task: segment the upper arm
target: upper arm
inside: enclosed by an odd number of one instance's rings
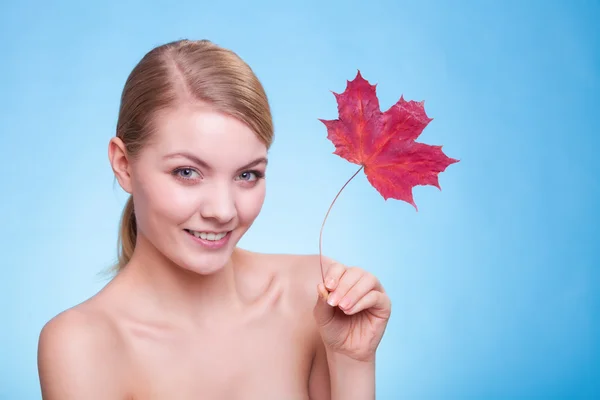
[[[84,399],[88,400],[112,398],[119,398],[116,374],[114,337],[106,324],[74,310],[68,310],[55,317],[44,326],[39,336],[38,351],[38,370],[43,400],[67,400]]]
[[[331,390],[329,366],[325,347],[319,333],[311,312],[311,326],[313,330],[313,341],[314,355],[309,376],[308,386],[309,396],[311,400],[331,400]],[[310,255],[305,258],[303,268],[298,269],[304,272],[303,281],[306,283],[307,303],[311,310],[314,306],[317,300],[317,283],[322,282],[321,269],[321,260],[319,254],[315,255]],[[334,260],[324,255],[322,257],[323,272],[326,273],[329,267],[337,261]]]
[[[316,349],[315,355],[312,362],[308,385],[309,397],[312,400],[331,400],[331,389],[329,368],[326,354],[324,346],[320,338],[319,339]]]

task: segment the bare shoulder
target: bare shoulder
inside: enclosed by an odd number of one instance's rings
[[[254,256],[261,260],[260,266],[268,266],[277,277],[286,284],[289,300],[295,310],[302,309],[312,311],[318,297],[317,285],[322,281],[321,262],[323,266],[323,272],[326,273],[329,267],[336,262],[336,261],[324,255],[322,257],[318,254],[267,254],[253,253]]]
[[[322,280],[322,271],[325,275],[329,267],[336,262],[336,261],[324,255],[314,254],[306,255],[288,255],[289,259],[289,263],[285,263],[286,272],[304,300],[309,302],[310,306],[313,307],[317,299],[317,286]]]
[[[44,325],[39,336],[38,351],[38,368],[43,400],[64,399],[81,399],[118,398],[122,396],[119,375],[120,357],[122,344],[116,328],[107,316],[88,303],[82,303],[57,315]]]

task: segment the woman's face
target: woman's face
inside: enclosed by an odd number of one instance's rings
[[[259,213],[264,201],[266,188],[264,176],[267,162],[267,147],[248,126],[236,119],[206,108],[190,105],[177,108],[161,114],[156,121],[157,131],[130,167],[131,190],[134,200],[138,233],[142,235],[164,255],[181,267],[202,274],[207,274],[219,269],[227,262],[239,240],[250,227]]]

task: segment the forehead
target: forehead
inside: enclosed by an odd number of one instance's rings
[[[215,165],[227,161],[235,163],[242,163],[251,158],[267,155],[267,147],[253,131],[244,123],[235,118],[205,106],[197,105],[182,105],[182,106],[164,111],[158,114],[154,122],[155,130],[150,146],[154,152],[163,155],[184,151],[194,154],[208,162]]]

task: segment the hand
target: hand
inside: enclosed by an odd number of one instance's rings
[[[327,351],[342,354],[358,361],[374,361],[376,350],[381,340],[391,314],[391,303],[378,279],[373,275],[359,268],[354,267],[348,268],[339,263],[334,263],[328,268],[325,278],[325,285],[319,283],[317,287],[319,297],[314,308],[314,316]]]

